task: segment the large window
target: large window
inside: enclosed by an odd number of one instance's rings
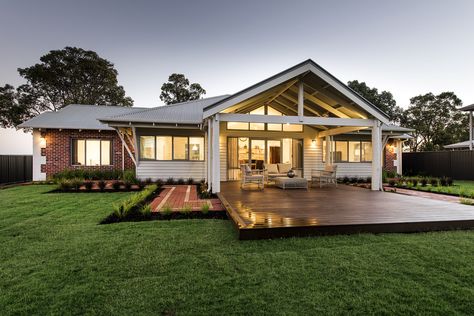
[[[156,139],[156,159],[159,160],[172,160],[172,141],[173,141],[171,136],[157,136]]]
[[[183,160],[204,161],[204,137],[172,136],[140,136],[140,159],[145,160],[158,160],[162,161],[171,160]]]
[[[143,159],[155,159],[155,137],[153,136],[140,136],[140,157]]]
[[[72,139],[72,164],[75,165],[93,166],[110,165],[112,164],[112,151],[111,140],[89,139]]]
[[[372,162],[372,146],[370,141],[338,141],[340,140],[331,142],[331,150],[334,163],[335,162]],[[323,141],[323,161],[326,161],[327,157],[326,148],[326,143],[327,142]]]
[[[188,158],[188,137],[173,137],[173,159],[176,160],[187,160]]]
[[[254,130],[261,131],[265,130],[270,131],[276,131],[299,132],[303,132],[303,125],[299,124],[294,124],[266,123],[257,123],[235,122],[227,122],[227,130]],[[283,113],[277,110],[270,106],[262,106],[249,112],[249,114],[256,115],[264,115],[283,116]]]

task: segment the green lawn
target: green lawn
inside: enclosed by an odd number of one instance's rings
[[[439,193],[446,193],[452,195],[460,195],[465,197],[474,198],[474,181],[462,180],[455,180],[452,186],[439,186],[433,187],[429,184],[423,188],[419,182],[416,187],[410,185],[409,188],[424,191]]]
[[[0,314],[106,314],[121,315],[144,314],[210,314],[214,315],[237,314],[393,314],[470,314],[474,309],[474,231],[440,232],[436,233],[364,235],[255,241],[237,241],[230,221],[210,220],[155,221],[98,225],[99,221],[111,211],[110,203],[126,197],[129,193],[91,193],[45,194],[52,187],[37,185],[0,190]]]

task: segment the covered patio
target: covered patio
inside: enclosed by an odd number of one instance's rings
[[[358,233],[367,232],[375,233],[416,232],[461,229],[474,229],[474,208],[471,206],[442,201],[436,201],[425,198],[370,190],[343,185],[312,188],[310,191],[302,190],[283,190],[273,187],[267,187],[264,191],[240,190],[238,182],[222,182],[219,196],[238,231],[239,239],[255,239],[284,237]]]

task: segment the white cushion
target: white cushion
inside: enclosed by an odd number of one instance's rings
[[[249,165],[245,165],[245,171],[246,175],[252,175],[252,173],[251,169]]]
[[[283,174],[286,173],[291,170],[291,164],[287,164],[279,163],[278,166],[279,173]]]
[[[270,164],[266,165],[266,166],[268,173],[273,174],[277,174],[278,172],[278,168],[277,164]]]
[[[326,165],[325,167],[325,171],[330,172],[335,172],[337,168],[337,166],[335,165]]]

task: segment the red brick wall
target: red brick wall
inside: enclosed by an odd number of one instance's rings
[[[45,130],[40,133],[46,140],[46,147],[42,153],[46,158],[46,164],[41,166],[48,178],[58,172],[68,169],[77,169],[114,170],[122,170],[122,144],[120,139],[115,131],[81,130]],[[73,166],[71,162],[71,140],[75,138],[84,138],[105,139],[112,140],[112,165],[108,166]],[[134,169],[135,167],[125,148],[124,152],[125,158],[125,169]]]
[[[392,142],[394,141],[389,141],[385,147],[384,150],[384,157],[383,170],[391,172],[396,172],[398,167],[394,166],[394,162],[397,158],[396,147],[393,146],[396,145]]]

